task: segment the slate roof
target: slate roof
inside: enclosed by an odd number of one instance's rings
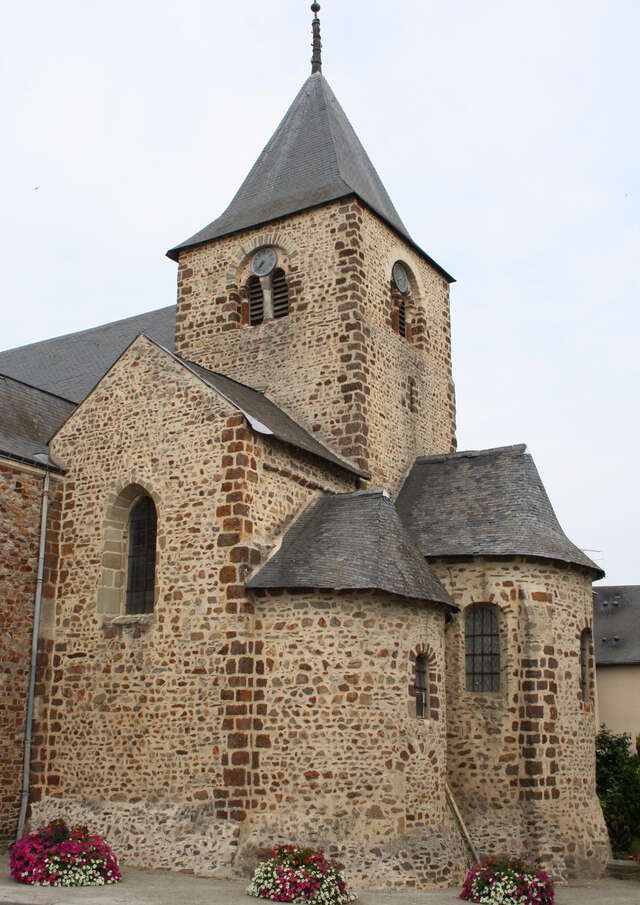
[[[284,412],[280,407],[267,398],[265,394],[218,373],[213,372],[186,360],[179,359],[193,372],[245,414],[254,429],[264,435],[270,435],[287,444],[310,453],[349,471],[355,475],[362,477],[367,477],[366,473],[359,470],[353,463],[337,454]]]
[[[57,397],[0,374],[0,454],[42,465],[37,456],[48,456],[48,441],[74,410],[75,403]]]
[[[175,326],[175,305],[90,329],[0,352],[0,373],[77,403],[83,400],[137,335],[144,333],[165,347],[173,351]]]
[[[284,537],[281,547],[245,586],[250,589],[345,589],[379,590],[409,598],[436,602],[455,608],[451,599],[435,576],[403,526],[391,500],[384,491],[374,491],[321,497],[310,504]]]
[[[241,230],[354,194],[413,245],[412,240],[366,152],[322,72],[308,78],[285,116],[227,209],[219,218],[167,253],[176,262],[181,251]],[[453,279],[433,261],[435,267],[448,279]]]
[[[594,590],[594,640],[596,664],[600,666],[609,665],[640,664],[640,586],[597,586]]]
[[[396,506],[404,524],[415,538],[422,553],[428,557],[480,555],[523,555],[575,564],[592,570],[601,578],[604,574],[598,566],[566,537],[559,524],[532,458],[523,445],[476,452],[466,452],[417,459],[399,495]]]

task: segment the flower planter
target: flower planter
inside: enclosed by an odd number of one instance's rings
[[[10,850],[10,868],[12,877],[18,882],[29,885],[68,887],[102,886],[118,882],[121,878],[117,858],[105,841],[95,834],[90,834],[86,827],[68,827],[64,820],[56,820],[14,843]]]

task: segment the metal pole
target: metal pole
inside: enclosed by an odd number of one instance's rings
[[[32,731],[39,633],[46,536],[50,474],[48,468],[44,478],[41,513],[40,543],[35,600],[31,660],[31,667],[29,683],[26,722],[21,803],[17,833],[17,839],[23,838],[29,797],[31,750],[32,742]]]
[[[472,841],[469,833],[454,798],[448,783],[445,783],[445,790],[450,803],[473,857],[476,864],[480,863],[480,859],[477,851]]]

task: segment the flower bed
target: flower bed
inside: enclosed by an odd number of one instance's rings
[[[100,886],[118,882],[121,878],[117,859],[112,850],[100,836],[90,834],[86,827],[77,826],[70,829],[63,820],[57,820],[11,845],[10,868],[12,877],[19,882],[31,885],[43,885],[66,887]]]
[[[473,868],[467,875],[460,898],[475,903],[486,905],[554,905],[554,884],[546,873],[533,867],[520,859],[510,858],[499,860],[492,858]]]
[[[252,896],[277,902],[317,903],[323,905],[342,905],[356,900],[356,896],[348,893],[345,882],[338,868],[326,859],[324,852],[289,845],[273,848],[271,859],[260,864],[256,870],[247,892]]]

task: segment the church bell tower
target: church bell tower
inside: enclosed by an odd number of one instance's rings
[[[314,3],[312,72],[226,211],[220,217],[167,253],[179,264],[175,351],[184,358],[262,390],[300,422],[371,476],[371,484],[396,490],[417,456],[455,450],[455,399],[451,368],[449,289],[452,278],[415,243],[401,219],[368,156],[324,76],[318,2]]]

